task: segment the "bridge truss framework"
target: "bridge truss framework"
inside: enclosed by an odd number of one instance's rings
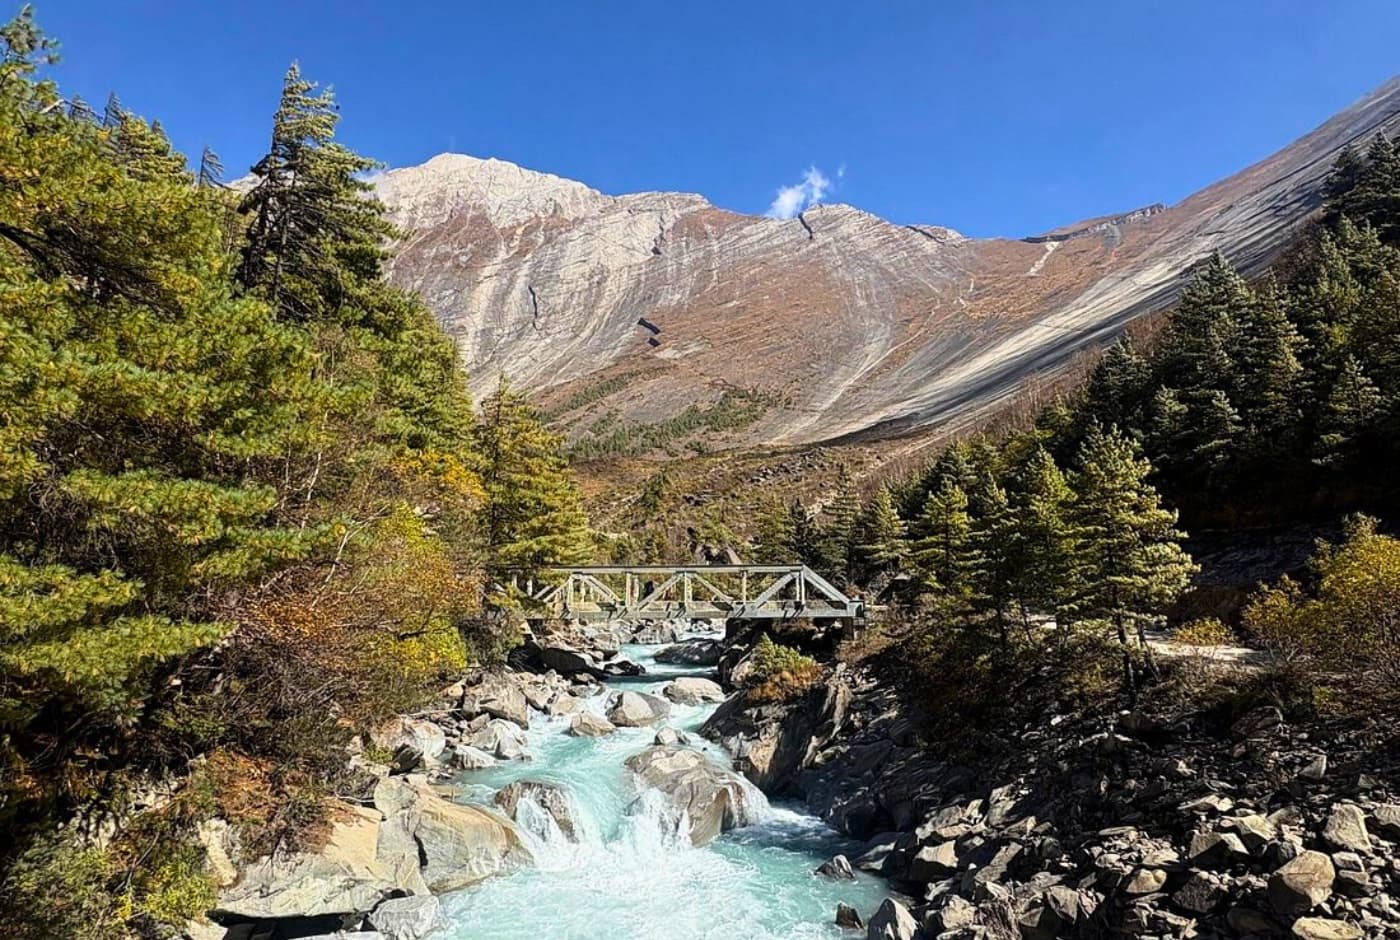
[[[864,618],[864,604],[849,597],[805,565],[764,565],[640,566],[612,565],[550,569],[544,573],[545,583],[511,581],[555,618],[589,621],[629,621],[675,619],[738,620],[856,620]]]

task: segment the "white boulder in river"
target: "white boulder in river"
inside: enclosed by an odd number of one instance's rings
[[[726,830],[755,823],[760,809],[751,795],[754,791],[736,774],[716,764],[700,751],[682,747],[652,746],[628,759],[624,764],[644,785],[660,791],[674,810],[684,813],[689,822],[689,834],[692,844],[699,846],[710,842]]]
[[[615,694],[610,701],[606,716],[611,723],[619,727],[640,727],[652,725],[667,719],[670,714],[670,704],[663,699],[646,693],[624,691]]]
[[[718,683],[702,677],[687,676],[678,678],[667,684],[662,690],[662,694],[671,701],[679,705],[693,706],[709,703],[716,703],[724,701],[725,695]]]

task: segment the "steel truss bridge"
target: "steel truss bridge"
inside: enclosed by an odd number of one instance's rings
[[[588,621],[633,621],[671,619],[744,620],[819,620],[853,621],[864,618],[864,603],[851,599],[811,569],[802,565],[778,565],[628,566],[623,565],[549,569],[542,574],[544,583],[512,581],[513,586],[525,592],[554,618]]]

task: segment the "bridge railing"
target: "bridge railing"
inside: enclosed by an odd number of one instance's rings
[[[551,569],[543,573],[549,584],[512,582],[554,616],[569,619],[598,620],[628,620],[682,618],[711,619],[854,619],[864,617],[864,607],[805,565],[706,565],[684,566],[652,565],[604,565]]]

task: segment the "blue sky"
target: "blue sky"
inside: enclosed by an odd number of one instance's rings
[[[161,119],[181,149],[195,154],[206,142],[220,153],[232,176],[241,175],[264,146],[281,74],[294,57],[309,77],[334,86],[343,108],[342,139],[394,167],[414,164],[447,150],[505,159],[583,181],[606,192],[693,190],[726,208],[759,214],[773,206],[781,188],[814,184],[786,198],[795,205],[819,187],[826,201],[844,201],[898,222],[947,225],[973,235],[1025,235],[1089,217],[1181,197],[1282,147],[1399,70],[1400,3],[1395,0],[1176,0],[1041,0],[899,0],[778,2],[774,0],[548,0],[397,2],[250,0],[229,4],[167,0],[35,0],[37,19],[63,46],[62,85],[100,105],[111,89],[136,112]]]

